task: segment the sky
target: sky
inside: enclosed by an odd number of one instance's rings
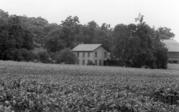
[[[158,28],[159,27],[166,27],[171,28],[173,33],[175,34],[175,38],[173,38],[179,42],[179,0],[0,0],[0,9],[4,10],[10,14],[23,15],[25,15],[29,17],[41,17],[46,19],[51,23],[61,23],[62,20],[65,20],[66,17],[71,16],[78,16],[82,24],[86,24],[90,21],[94,20],[95,21],[100,25],[105,22],[109,24],[113,27],[118,24],[122,24],[120,23],[126,24],[135,23],[134,19],[138,16],[139,12],[140,13],[145,16],[144,17],[144,21],[152,27]]]

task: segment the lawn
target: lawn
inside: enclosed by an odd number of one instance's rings
[[[114,67],[88,66],[66,65],[48,64],[32,63],[20,62],[4,61],[0,61],[0,92],[0,111],[10,111],[14,110],[16,112],[54,112],[58,111],[65,112],[170,112],[178,112],[177,108],[179,104],[179,71],[175,70],[141,69],[134,68]]]

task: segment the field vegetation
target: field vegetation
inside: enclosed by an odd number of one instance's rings
[[[109,67],[89,66],[66,65],[48,64],[32,63],[20,62],[4,61],[0,61],[0,111],[5,112],[178,112],[179,98],[179,71],[173,70],[142,69],[132,68]]]

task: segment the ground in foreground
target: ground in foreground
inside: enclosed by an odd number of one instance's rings
[[[65,112],[170,112],[178,112],[177,107],[179,104],[179,71],[171,70],[159,70],[139,69],[131,68],[109,67],[85,66],[63,65],[41,64],[30,63],[20,62],[0,61],[0,106],[0,111],[6,111],[8,112],[13,110],[16,112],[54,112],[58,111]]]

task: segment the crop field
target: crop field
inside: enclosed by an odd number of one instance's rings
[[[4,61],[0,61],[0,112],[179,112],[179,71],[175,70],[139,69],[135,68],[113,67],[87,66],[67,65],[48,64],[32,63],[20,62]]]

